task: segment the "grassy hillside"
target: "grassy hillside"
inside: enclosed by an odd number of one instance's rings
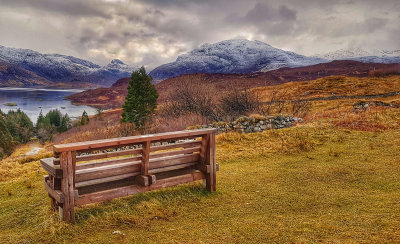
[[[199,183],[194,183],[114,200],[77,209],[77,224],[73,226],[59,222],[56,214],[51,211],[49,201],[43,187],[42,178],[44,172],[37,161],[23,164],[17,163],[11,157],[0,165],[0,240],[7,243],[24,242],[61,243],[91,242],[96,243],[121,242],[257,242],[296,242],[313,241],[336,242],[395,242],[400,240],[400,206],[398,200],[400,196],[400,130],[387,130],[383,132],[364,132],[306,125],[294,128],[243,135],[234,133],[222,134],[217,137],[217,160],[220,164],[220,171],[217,176],[217,193],[208,194]]]
[[[6,243],[107,243],[124,242],[131,243],[156,242],[179,243],[221,242],[226,243],[289,242],[333,242],[343,243],[354,242],[395,243],[400,241],[400,144],[400,107],[400,95],[370,99],[348,98],[308,102],[307,109],[298,114],[305,120],[296,127],[248,134],[228,133],[217,135],[217,160],[220,164],[220,170],[217,174],[217,192],[211,194],[203,189],[200,182],[183,185],[118,199],[77,209],[77,225],[71,225],[59,222],[57,213],[51,212],[49,199],[43,186],[43,174],[38,159],[51,155],[51,146],[40,155],[25,157],[25,153],[31,149],[28,145],[22,146],[8,158],[0,162],[0,241]],[[400,76],[391,76],[380,78],[357,78],[331,77],[305,82],[289,83],[277,86],[259,88],[255,89],[267,104],[271,99],[284,100],[282,113],[291,113],[296,100],[337,95],[369,95],[400,91]],[[118,125],[120,111],[114,110],[92,118],[89,124],[69,131],[56,137],[56,143],[121,136],[133,128],[123,128]],[[353,105],[360,102],[370,102],[371,106],[357,110]],[[281,103],[273,103],[270,113],[277,113]],[[394,106],[374,105],[376,101],[389,103]],[[183,126],[187,121],[179,121]]]

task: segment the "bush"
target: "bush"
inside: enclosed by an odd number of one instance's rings
[[[224,94],[215,94],[216,89],[213,85],[193,80],[181,80],[180,83],[176,85],[176,90],[168,96],[170,103],[164,106],[160,114],[164,116],[178,117],[183,115],[192,114],[198,114],[212,121],[231,120],[241,115],[246,115],[251,113],[258,109],[260,104],[258,96],[249,90],[242,90],[237,88],[238,86],[233,84]]]
[[[259,107],[260,102],[259,101],[258,96],[254,93],[248,90],[240,90],[233,86],[220,101],[222,111],[226,116],[230,116],[237,117],[241,115],[246,115],[257,110]]]

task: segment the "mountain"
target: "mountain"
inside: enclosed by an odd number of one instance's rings
[[[391,51],[385,50],[379,50],[367,51],[360,48],[354,49],[342,49],[331,52],[324,54],[318,54],[313,56],[313,57],[326,59],[331,60],[354,60],[362,62],[371,63],[400,63],[400,50],[395,50]]]
[[[11,64],[0,60],[0,87],[23,87],[30,86],[28,87],[37,86],[51,86],[52,82],[44,78],[39,76],[36,74],[17,65]]]
[[[0,61],[14,65],[31,72],[44,79],[54,83],[89,83],[101,86],[109,86],[116,80],[123,77],[129,76],[137,67],[131,67],[116,59],[111,61],[109,64],[103,67],[89,61],[70,56],[55,54],[44,54],[27,49],[9,48],[0,45]],[[8,80],[1,79],[0,83],[7,83]]]
[[[204,74],[206,73],[187,74],[167,79],[155,85],[159,95],[158,103],[166,102],[168,98],[168,94],[175,92],[177,86],[181,85],[183,81],[196,81],[202,84],[212,84],[216,88],[211,92],[219,93],[231,88],[232,84],[239,89],[244,89],[281,84],[293,81],[303,81],[312,80],[328,76],[348,76],[365,77],[370,75],[370,71],[383,70],[396,70],[400,72],[400,64],[384,64],[364,63],[356,61],[332,61],[332,62],[294,68],[283,68],[266,72],[259,72],[248,74]],[[109,88],[100,88],[86,91],[70,95],[67,98],[78,104],[90,105],[104,109],[116,108],[120,108],[127,93],[127,87],[131,78],[127,77],[119,80]]]
[[[218,73],[225,74],[229,73],[244,74],[260,71],[265,72],[285,67],[297,67],[310,65],[327,62],[325,59],[314,57],[308,57],[291,52],[275,48],[265,43],[258,41],[252,41],[240,39],[221,41],[214,44],[205,44],[200,47],[178,57],[175,62],[165,64],[156,68],[149,73],[156,82],[169,78],[178,76],[183,74],[204,73]]]

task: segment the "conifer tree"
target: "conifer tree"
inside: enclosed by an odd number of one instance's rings
[[[152,77],[147,74],[144,67],[141,67],[139,70],[132,73],[131,80],[128,87],[128,93],[125,99],[125,103],[123,105],[123,110],[121,122],[126,122],[135,124],[136,127],[139,128],[143,127],[145,123],[154,112],[156,108],[157,104],[158,94],[156,88],[151,83]]]
[[[82,114],[80,123],[81,125],[85,125],[89,123],[89,117],[86,111],[84,110],[83,114]]]

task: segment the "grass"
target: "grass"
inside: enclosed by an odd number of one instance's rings
[[[17,175],[8,170],[14,177],[7,177],[7,172],[3,172],[0,179],[0,240],[6,243],[27,242],[38,243],[105,243],[126,242],[130,243],[157,242],[179,243],[222,242],[226,243],[291,242],[400,242],[400,164],[400,130],[386,130],[379,132],[359,131],[323,126],[302,125],[294,128],[250,134],[227,133],[217,136],[217,160],[220,164],[220,171],[217,176],[217,192],[210,194],[203,189],[200,183],[193,183],[118,199],[77,209],[77,225],[70,225],[58,222],[56,214],[51,211],[49,201],[42,184],[42,172],[38,161],[15,165],[19,171]],[[6,166],[1,162],[0,169]]]

